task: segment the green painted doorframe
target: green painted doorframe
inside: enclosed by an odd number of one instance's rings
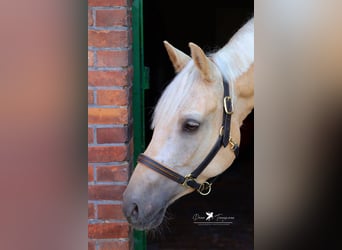
[[[144,44],[143,21],[143,0],[134,0],[132,4],[132,21],[133,43],[133,109],[132,107],[133,115],[134,145],[134,164],[136,164],[137,157],[140,153],[144,151],[145,147],[145,132],[144,99],[144,92],[149,86],[149,78],[148,80],[149,73],[148,69],[144,65]],[[144,231],[140,231],[134,230],[134,250],[146,250],[146,236]]]

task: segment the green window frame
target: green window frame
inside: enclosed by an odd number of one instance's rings
[[[145,150],[145,120],[144,107],[145,103],[144,98],[144,92],[149,86],[149,72],[148,68],[144,66],[144,43],[143,20],[143,0],[134,0],[132,4],[132,22],[133,44],[133,110],[133,119],[134,141],[134,153],[133,158],[134,164],[136,164],[138,155]],[[144,231],[134,230],[133,234],[134,238],[134,250],[146,250],[146,235]]]

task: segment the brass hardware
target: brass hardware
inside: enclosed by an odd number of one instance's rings
[[[231,101],[231,97],[229,96],[225,96],[223,101],[224,109],[226,113],[226,114],[230,115],[233,114],[233,110],[232,109],[230,110],[228,109],[227,104],[228,101]]]
[[[208,195],[211,191],[211,185],[213,184],[206,182],[204,182],[204,184],[203,182],[197,190],[197,192],[204,196]]]
[[[189,175],[184,176],[185,179],[183,183],[182,184],[183,186],[191,188],[191,187],[187,185],[188,181],[194,180],[194,178],[190,175],[192,174],[187,174]]]
[[[223,135],[224,126],[221,126],[219,133],[220,136],[224,136]]]
[[[208,195],[211,191],[211,186],[212,184],[208,182],[203,182],[205,183],[200,184],[200,186],[196,191],[202,195],[204,196]],[[189,188],[193,188],[187,184],[189,180],[190,181],[195,180],[191,175],[192,174],[189,174],[184,177],[185,179],[182,185]]]
[[[235,150],[237,144],[235,143],[231,137],[229,139],[229,143],[231,146],[231,150]]]

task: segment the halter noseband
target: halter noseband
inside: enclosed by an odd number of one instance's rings
[[[213,182],[209,182],[207,181],[201,184],[196,181],[196,179],[203,171],[216,155],[221,148],[222,147],[226,148],[229,143],[231,149],[234,153],[236,158],[238,156],[239,148],[238,144],[234,142],[230,136],[230,132],[231,116],[233,112],[231,98],[229,94],[229,85],[227,81],[223,80],[224,93],[223,104],[223,115],[222,124],[217,141],[212,148],[209,153],[199,165],[193,172],[185,176],[179,174],[157,162],[151,158],[141,153],[138,158],[138,162],[139,162],[162,175],[184,186],[192,188],[198,191],[202,195],[208,195],[211,191],[211,186]]]

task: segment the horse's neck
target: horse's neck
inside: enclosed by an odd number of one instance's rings
[[[227,44],[213,55],[213,59],[223,75],[226,80],[230,83],[235,82],[235,80],[249,69],[251,65],[254,61],[254,19],[252,18],[233,36]]]
[[[246,72],[241,75],[235,82],[234,86],[236,98],[235,103],[235,107],[234,111],[236,119],[236,120],[239,124],[239,126],[241,126],[243,121],[252,110],[254,107],[254,63],[253,63]]]
[[[213,55],[213,60],[218,67],[224,77],[229,83],[235,111],[237,119],[240,124],[241,125],[246,116],[250,113],[254,105],[254,31],[254,20],[253,18],[245,24],[230,40],[225,46]]]

